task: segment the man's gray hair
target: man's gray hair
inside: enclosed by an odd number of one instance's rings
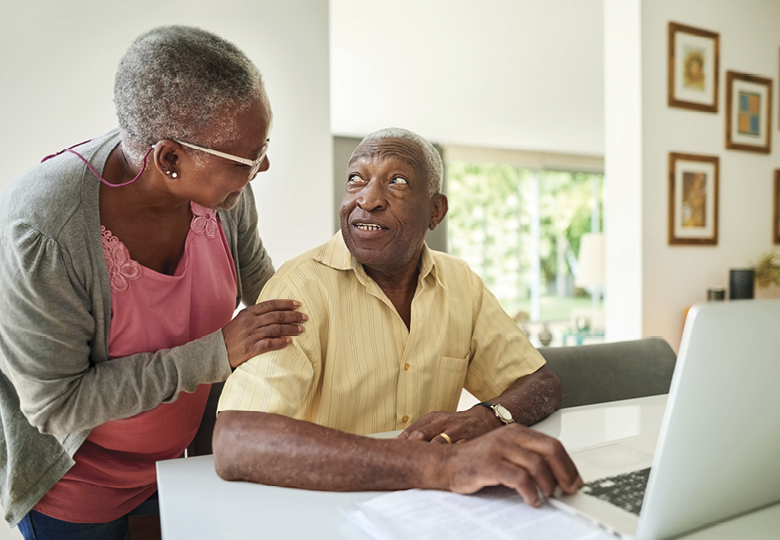
[[[399,139],[409,141],[415,145],[420,149],[423,160],[424,171],[428,179],[429,193],[432,196],[441,192],[442,187],[444,166],[440,154],[429,141],[415,133],[402,128],[391,127],[379,130],[370,134],[363,139],[361,146],[365,143],[376,140],[389,139]]]
[[[238,137],[235,113],[248,109],[253,99],[260,95],[263,90],[262,75],[245,54],[233,44],[209,32],[197,28],[181,26],[168,26],[154,29],[137,38],[122,58],[115,78],[114,99],[125,151],[132,162],[138,166],[149,148],[161,139],[174,139],[210,147]]]

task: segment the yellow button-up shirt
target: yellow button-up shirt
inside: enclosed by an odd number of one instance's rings
[[[520,377],[536,371],[545,362],[475,273],[460,259],[423,247],[417,288],[412,303],[409,330],[390,301],[345,246],[340,232],[327,243],[284,264],[266,285],[259,299],[292,298],[302,302],[301,311],[309,316],[303,333],[284,349],[262,354],[242,364],[227,380],[217,410],[241,410],[277,413],[360,435],[403,429],[429,411],[455,411],[463,387],[483,401],[497,396]]]

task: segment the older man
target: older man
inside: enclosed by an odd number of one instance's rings
[[[560,406],[560,383],[477,276],[461,260],[427,249],[424,236],[441,222],[448,211],[447,198],[440,192],[443,168],[440,157],[430,143],[411,132],[394,128],[376,132],[363,140],[350,159],[341,211],[341,231],[327,243],[285,264],[268,284],[260,298],[287,298],[300,301],[308,319],[305,332],[288,348],[258,356],[239,367],[229,378],[220,401],[214,444],[216,469],[224,479],[324,490],[381,490],[419,487],[471,493],[485,486],[501,484],[516,489],[530,505],[539,506],[539,491],[549,496],[557,485],[567,492],[576,491],[582,481],[560,442],[524,427],[544,418]],[[484,401],[466,411],[454,412],[463,386]],[[371,439],[359,435],[403,429],[394,440]]]

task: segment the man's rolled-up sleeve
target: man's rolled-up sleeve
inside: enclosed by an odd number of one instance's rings
[[[496,298],[484,285],[482,281],[476,274],[472,274],[472,291],[474,299],[474,327],[471,346],[472,355],[464,387],[482,401],[498,396],[520,377],[533,373],[545,364],[545,360],[530,342],[517,325],[502,308]]]

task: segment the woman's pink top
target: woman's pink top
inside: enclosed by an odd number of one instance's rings
[[[174,274],[170,276],[153,271],[130,259],[128,249],[111,232],[103,228],[103,248],[109,271],[112,294],[112,316],[109,340],[109,355],[114,358],[179,346],[212,333],[227,324],[233,316],[237,291],[236,274],[232,257],[221,226],[215,212],[191,202],[193,217],[182,257]],[[176,400],[129,418],[111,421],[94,428],[74,456],[75,464],[67,473],[33,508],[51,517],[72,522],[91,523],[107,522],[124,516],[156,491],[155,461],[180,457],[196,435],[206,404],[211,384],[202,384],[193,394],[181,393]]]

